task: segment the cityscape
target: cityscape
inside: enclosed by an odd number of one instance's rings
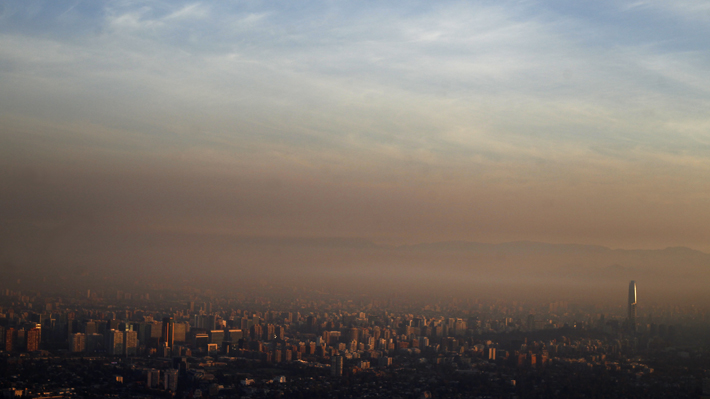
[[[163,398],[614,399],[710,398],[710,3],[706,0],[553,1],[549,0],[409,1],[1,0],[0,5],[0,398]]]
[[[430,300],[360,296],[356,298],[320,291],[270,297],[270,289],[224,296],[209,291],[144,288],[128,290],[90,290],[55,294],[4,289],[1,296],[2,368],[0,387],[5,397],[225,397],[275,398],[282,397],[372,397],[429,398],[442,397],[503,398],[526,397],[679,397],[696,398],[708,393],[710,361],[710,314],[693,305],[644,306],[636,295],[636,282],[629,282],[627,304],[611,307],[564,301],[542,303],[450,297]]]

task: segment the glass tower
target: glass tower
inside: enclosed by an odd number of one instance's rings
[[[629,285],[628,302],[628,320],[629,326],[633,332],[636,328],[636,312],[637,298],[636,285],[635,281],[630,281]]]

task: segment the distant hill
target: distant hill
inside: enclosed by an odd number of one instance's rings
[[[252,281],[277,281],[285,284],[305,284],[382,292],[397,290],[413,292],[466,293],[487,292],[491,295],[557,292],[561,295],[622,294],[630,279],[638,281],[640,296],[653,292],[689,296],[710,295],[710,254],[684,247],[673,247],[656,250],[613,249],[597,245],[557,244],[523,241],[494,244],[462,241],[433,242],[410,245],[381,245],[366,239],[338,238],[240,237],[223,234],[196,234],[153,232],[114,232],[102,234],[84,234],[79,230],[64,234],[27,236],[12,235],[24,245],[16,245],[11,240],[0,243],[0,277],[5,281],[38,281],[67,284],[93,284],[97,281],[112,282],[159,281],[229,287],[234,284],[248,284]]]

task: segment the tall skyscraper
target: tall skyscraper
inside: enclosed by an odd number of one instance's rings
[[[174,341],[174,329],[175,331],[174,325],[175,325],[174,321],[171,317],[163,318],[162,326],[162,330],[161,341],[167,344],[167,347],[172,348]]]
[[[629,285],[628,302],[628,318],[629,328],[634,332],[636,328],[636,312],[637,298],[636,285],[635,281],[630,281]]]

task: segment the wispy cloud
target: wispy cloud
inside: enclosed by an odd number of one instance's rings
[[[707,27],[685,21],[703,14],[704,3],[656,1],[588,4],[543,2],[413,3],[406,5],[384,2],[369,5],[326,2],[277,3],[136,2],[70,3],[9,1],[0,10],[0,119],[17,127],[0,132],[0,139],[28,152],[53,151],[32,144],[51,137],[57,158],[63,147],[73,157],[95,151],[115,156],[156,158],[166,165],[219,165],[240,175],[279,176],[285,183],[310,179],[324,191],[329,184],[384,193],[387,187],[400,187],[394,195],[428,199],[429,190],[444,190],[463,214],[467,197],[484,190],[512,204],[526,193],[539,205],[546,203],[544,191],[556,192],[572,214],[580,193],[620,191],[620,208],[627,209],[635,198],[634,190],[672,202],[673,198],[654,191],[654,183],[674,184],[695,207],[703,201],[699,186],[708,168],[710,77]],[[484,209],[494,210],[495,198],[478,203]],[[19,139],[28,129],[38,133],[31,139]]]

